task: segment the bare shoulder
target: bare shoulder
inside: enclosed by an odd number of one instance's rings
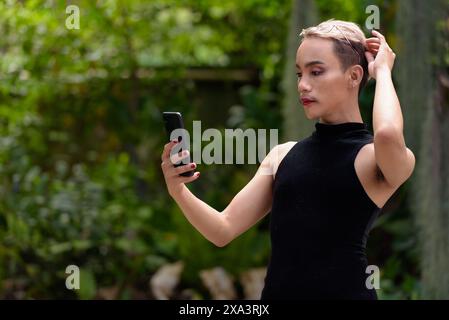
[[[262,164],[272,177],[274,179],[275,176],[279,165],[282,161],[285,156],[297,142],[295,141],[289,141],[284,143],[276,145],[269,153],[264,160]]]
[[[382,173],[377,165],[375,156],[374,143],[369,143],[362,147],[355,158],[354,165],[357,176],[366,193],[369,197],[378,207],[382,208],[388,200],[394,193],[397,189],[390,186],[384,179]]]

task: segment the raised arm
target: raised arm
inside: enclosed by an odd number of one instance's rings
[[[414,169],[415,163],[415,158],[413,153],[406,145],[403,133],[403,120],[401,108],[393,83],[391,73],[395,58],[395,54],[389,46],[383,35],[378,32],[373,31],[374,38],[367,39],[368,46],[371,50],[366,52],[368,63],[370,76],[376,79],[376,85],[373,112],[374,145],[376,162],[383,176],[385,181],[391,188],[396,189],[409,178]]]
[[[272,194],[273,174],[279,160],[280,145],[274,147],[261,163],[255,175],[249,182],[233,199],[223,212],[219,212],[195,196],[184,184],[196,180],[199,176],[197,172],[191,177],[183,177],[177,176],[181,173],[191,170],[191,164],[175,168],[170,159],[170,151],[175,143],[168,143],[165,147],[162,156],[162,162],[161,166],[163,171],[169,193],[176,202],[189,222],[207,239],[219,247],[225,246],[239,235],[243,233],[265,216],[271,210]],[[180,159],[175,159],[175,162]]]

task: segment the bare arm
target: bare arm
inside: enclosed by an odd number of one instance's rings
[[[279,151],[279,146],[275,146],[272,150],[264,159],[258,169],[255,175],[245,187],[235,196],[227,207],[223,211],[223,215],[226,244],[230,242],[246,231],[260,220],[271,210],[272,200],[272,190],[275,159],[274,155]]]
[[[373,120],[374,144],[376,163],[383,175],[386,183],[394,189],[398,187],[407,180],[413,171],[415,163],[415,158],[411,150],[406,147],[403,131],[403,118],[400,104],[392,81],[391,72],[395,59],[395,55],[387,43],[383,35],[373,30],[375,37],[367,40],[371,44],[372,52],[366,53],[369,64],[369,71],[371,76],[376,79],[376,85],[373,112]],[[373,54],[377,54],[375,60]]]
[[[272,194],[273,172],[273,163],[277,158],[279,146],[274,147],[261,163],[255,175],[251,180],[233,199],[223,212],[219,212],[195,196],[191,192],[184,184],[197,179],[197,174],[189,178],[177,176],[180,173],[191,170],[190,164],[175,169],[170,162],[169,153],[174,144],[167,144],[163,153],[161,166],[163,170],[169,192],[180,208],[188,220],[204,237],[219,247],[225,246],[235,238],[247,230],[267,214],[271,210]]]
[[[382,173],[386,182],[393,188],[397,188],[407,180],[413,172],[415,164],[415,157],[411,150],[406,146],[402,127],[403,127],[401,110],[391,78],[391,71],[387,69],[382,69],[377,72],[377,80],[374,107],[373,110],[373,123],[378,126],[374,130],[374,145],[376,162]]]

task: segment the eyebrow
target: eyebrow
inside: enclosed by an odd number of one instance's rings
[[[313,65],[320,64],[324,64],[324,62],[318,60],[314,60],[314,61],[307,62],[305,65],[305,69],[306,68]],[[299,65],[296,62],[296,67],[299,69],[301,69]]]

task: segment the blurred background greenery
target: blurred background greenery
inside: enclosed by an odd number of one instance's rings
[[[0,299],[77,298],[85,299],[109,297],[123,299],[154,298],[148,284],[159,267],[182,260],[184,268],[176,290],[191,289],[197,298],[210,299],[210,293],[200,280],[200,270],[221,266],[235,278],[250,268],[265,267],[270,253],[268,228],[269,216],[224,248],[217,248],[206,240],[189,224],[167,192],[160,168],[160,154],[166,141],[161,111],[182,111],[188,130],[194,120],[202,120],[202,128],[279,128],[280,142],[299,139],[311,130],[312,122],[305,120],[295,96],[295,68],[290,62],[298,44],[300,28],[331,18],[354,21],[365,30],[366,7],[373,3],[380,8],[381,31],[398,54],[395,80],[403,107],[407,136],[418,159],[417,177],[404,184],[387,204],[371,235],[367,251],[370,264],[379,265],[381,272],[380,299],[449,298],[449,190],[447,135],[448,129],[448,6],[448,0],[416,1],[395,0],[357,1],[189,0],[182,1],[104,0],[93,1],[7,0],[0,2],[0,210]],[[255,173],[257,165],[200,166],[201,178],[188,186],[199,198],[221,211]],[[65,288],[65,267],[72,264],[81,267],[81,290],[70,291]],[[370,124],[375,83],[371,81],[360,98],[363,119]],[[80,29],[66,29],[66,6],[75,3],[80,9]],[[236,283],[239,298],[243,289]]]

